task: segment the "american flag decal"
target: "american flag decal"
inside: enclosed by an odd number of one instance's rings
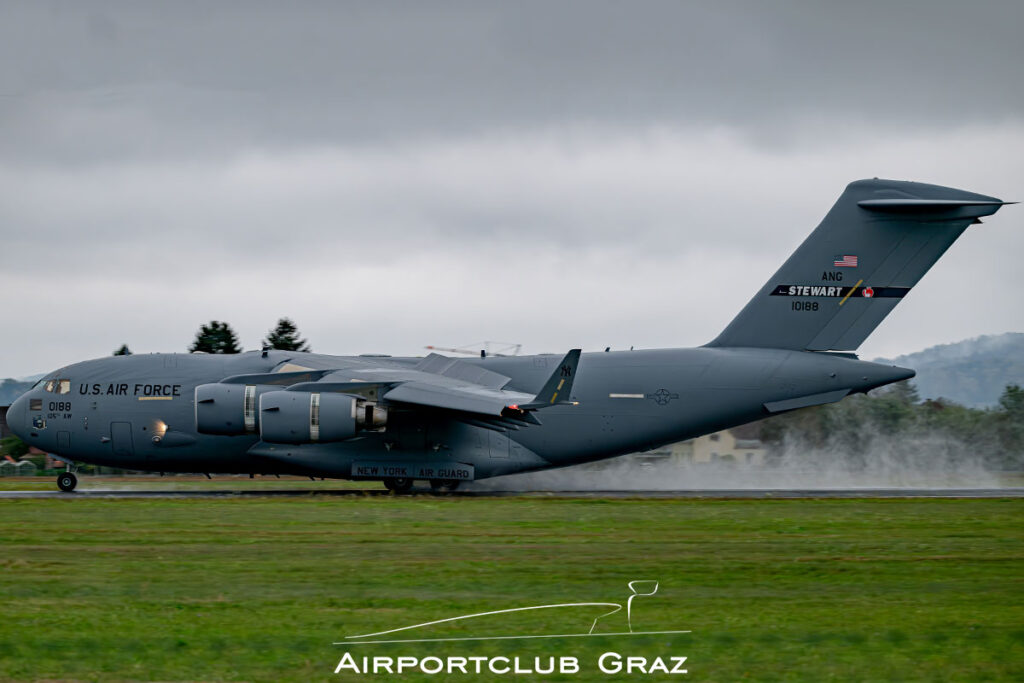
[[[854,255],[838,255],[834,257],[833,266],[836,267],[852,267],[854,268],[858,266],[858,256]]]

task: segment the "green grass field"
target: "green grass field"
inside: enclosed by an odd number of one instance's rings
[[[163,477],[151,474],[118,476],[106,475],[79,475],[78,491],[98,490],[127,491],[134,490],[157,491],[237,490],[246,491],[268,489],[278,490],[291,489],[311,490],[328,489],[371,489],[386,490],[382,483],[377,481],[321,480],[311,480],[307,477],[261,475],[251,479],[245,475],[218,475],[209,480],[204,475],[170,475]],[[56,476],[0,477],[0,491],[56,491]]]
[[[1024,500],[768,500],[712,501],[419,497],[142,500],[0,500],[0,680],[384,680],[387,676],[332,674],[344,648],[331,644],[342,637],[474,612],[518,606],[587,601],[625,602],[630,579],[657,579],[661,585],[658,595],[634,601],[632,619],[635,630],[693,629],[684,635],[362,646],[352,650],[361,655],[436,655],[577,656],[583,670],[560,680],[617,680],[596,670],[596,657],[608,650],[636,656],[687,655],[688,680],[773,680],[1024,680]],[[423,630],[419,637],[585,632],[595,614],[553,609]],[[416,674],[401,680],[490,680],[489,676]],[[599,623],[604,632],[628,629],[622,613]],[[558,676],[506,676],[518,680],[558,680]]]

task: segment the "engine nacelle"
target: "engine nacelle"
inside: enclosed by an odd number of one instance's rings
[[[368,403],[356,396],[327,392],[321,393],[290,391],[271,391],[260,395],[260,436],[265,442],[295,444],[342,441],[353,437],[359,429],[380,427],[385,423],[386,414],[382,408]]]
[[[211,383],[197,386],[195,390],[195,418],[197,431],[204,434],[219,435],[234,435],[257,434],[259,425],[258,401],[261,394],[281,388],[273,385],[250,385]]]

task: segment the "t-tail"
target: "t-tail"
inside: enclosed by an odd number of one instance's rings
[[[855,351],[868,336],[967,228],[1011,202],[948,187],[911,182],[874,179],[851,182],[821,223],[726,328],[709,346],[775,348],[818,351]]]

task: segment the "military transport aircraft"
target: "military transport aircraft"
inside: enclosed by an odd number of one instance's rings
[[[391,491],[406,492],[417,479],[439,489],[453,489],[459,482],[582,463],[652,448],[800,408],[824,404],[914,376],[913,370],[858,360],[855,350],[968,226],[1010,202],[951,188],[911,182],[873,179],[851,183],[821,223],[716,339],[700,348],[632,351],[460,359],[431,354],[421,359],[380,356],[338,357],[311,353],[264,350],[233,355],[159,354],[110,357],[71,365],[50,373],[8,409],[9,426],[24,441],[70,462],[58,481],[61,490],[72,491],[77,483],[70,463],[82,462],[145,471],[276,474],[382,481]]]

